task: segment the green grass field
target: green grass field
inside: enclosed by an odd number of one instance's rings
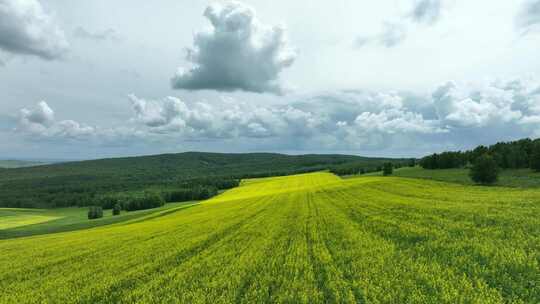
[[[393,176],[415,178],[428,179],[447,182],[458,183],[468,185],[472,185],[473,183],[469,177],[469,169],[442,169],[430,170],[419,167],[405,167],[394,170]],[[507,169],[500,172],[498,181],[495,186],[528,188],[540,188],[540,172],[535,172],[530,169]],[[382,172],[376,172],[365,175],[376,176],[380,176]]]
[[[117,216],[112,216],[112,210],[104,210],[104,214],[103,218],[92,220],[88,220],[87,215],[88,208],[69,208],[45,209],[0,208],[0,240],[4,239],[60,232],[84,229],[117,223],[150,215],[159,212],[192,206],[197,202],[184,202],[180,203],[171,203],[157,209],[123,212]]]
[[[540,189],[477,187],[424,180],[393,177],[357,177],[343,180],[327,172],[293,176],[248,180],[238,187],[190,208],[177,208],[101,227],[20,238],[0,240],[0,303],[6,303],[368,303],[540,303]]]

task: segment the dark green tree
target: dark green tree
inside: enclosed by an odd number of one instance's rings
[[[540,142],[538,142],[534,145],[530,158],[530,165],[531,169],[536,170],[534,171],[540,172]]]
[[[469,161],[474,164],[474,163],[476,160],[478,158],[482,156],[487,153],[489,153],[489,149],[486,147],[482,145],[479,146],[477,146],[473,151],[472,149]]]
[[[95,219],[103,217],[103,210],[101,206],[90,206],[89,208],[88,215],[88,219]]]
[[[112,216],[120,215],[121,211],[121,205],[118,203],[116,203],[113,208],[112,214],[114,215]]]
[[[470,170],[469,174],[471,178],[475,183],[487,185],[488,184],[492,184],[496,182],[498,177],[498,168],[497,163],[491,155],[487,154],[484,154],[478,157],[477,157]]]
[[[388,162],[383,165],[383,175],[385,176],[392,175],[393,171],[393,164],[389,162]]]
[[[97,205],[103,206],[101,207],[104,209],[113,209],[114,207],[118,202],[118,198],[114,196],[104,196],[98,199]]]

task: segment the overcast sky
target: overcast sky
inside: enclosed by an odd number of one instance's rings
[[[540,0],[504,1],[427,0],[341,1],[298,0],[294,1],[142,1],[0,0],[0,158],[43,158],[74,159],[189,151],[242,152],[266,151],[292,153],[343,153],[373,156],[417,156],[449,149],[463,149],[499,141],[540,136]]]

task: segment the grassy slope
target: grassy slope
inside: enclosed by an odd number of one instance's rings
[[[40,209],[0,208],[0,239],[5,239],[28,236],[85,229],[126,221],[166,211],[174,210],[194,205],[197,202],[183,202],[181,203],[170,203],[160,208],[128,212],[123,212],[118,216],[112,216],[112,210],[104,210],[104,217],[99,219],[92,220],[88,220],[87,215],[88,208],[74,208]]]
[[[388,303],[540,303],[539,266],[540,250],[540,190],[474,187],[392,177],[364,177],[342,180],[330,174],[316,173],[303,175],[246,181],[243,185],[196,206],[156,217],[79,231],[0,241],[0,286],[4,303],[81,303],[163,302],[174,303],[249,303],[272,302],[310,303],[339,302]]]
[[[395,176],[427,179],[464,184],[469,185],[473,184],[469,177],[469,169],[447,169],[429,170],[418,167],[411,168],[405,167],[394,171]],[[527,169],[511,169],[507,170],[502,170],[500,173],[498,182],[495,184],[498,186],[513,187],[540,187],[540,173]],[[376,175],[381,175],[379,171]]]

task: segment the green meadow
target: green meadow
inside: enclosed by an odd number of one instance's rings
[[[393,176],[425,179],[470,185],[474,184],[469,176],[469,169],[462,168],[444,169],[435,169],[437,170],[424,169],[420,167],[404,167],[394,170]],[[528,188],[540,187],[540,172],[536,172],[530,169],[506,169],[500,171],[498,179],[494,186]],[[378,176],[382,175],[381,172],[374,172],[365,175],[374,176]]]
[[[78,208],[74,207],[68,208],[46,209],[3,208],[0,208],[0,240],[4,239],[44,234],[84,229],[122,222],[164,211],[193,206],[197,202],[183,202],[181,203],[170,203],[163,207],[150,210],[144,210],[128,212],[124,212],[117,216],[112,216],[112,210],[105,210],[103,218],[88,220],[87,215],[88,208]]]
[[[292,176],[245,180],[240,186],[199,204],[187,206],[181,205],[98,227],[84,227],[71,231],[0,240],[0,303],[540,303],[540,189],[480,187],[409,178],[371,176],[343,179],[328,173],[312,173]],[[58,219],[39,217],[40,213],[21,210],[8,222],[2,221],[4,230],[58,223]],[[55,217],[54,213],[43,212],[44,217]]]

